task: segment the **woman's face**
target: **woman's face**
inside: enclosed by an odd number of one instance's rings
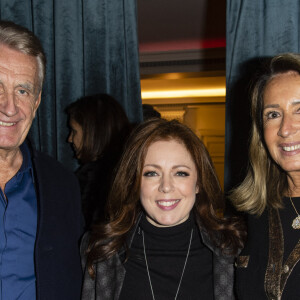
[[[146,216],[149,222],[156,226],[173,226],[181,223],[188,219],[190,212],[194,205],[196,193],[198,193],[197,180],[197,172],[195,164],[184,145],[175,140],[157,141],[150,145],[147,152],[142,173],[140,195],[141,203],[146,213]]]
[[[82,128],[77,122],[72,119],[70,119],[69,125],[71,130],[68,138],[68,142],[71,143],[75,152],[76,157],[79,158],[79,152],[81,148],[82,144],[83,135]]]
[[[264,136],[267,147],[271,156],[277,164],[291,175],[299,174],[300,168],[300,74],[291,71],[277,76],[270,81],[266,87],[264,95],[263,121],[264,125]]]

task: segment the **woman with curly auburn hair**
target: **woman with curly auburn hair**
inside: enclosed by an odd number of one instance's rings
[[[300,155],[300,54],[286,53],[275,56],[268,60],[253,86],[252,95],[252,132],[249,155],[250,164],[247,176],[240,186],[233,190],[230,197],[236,208],[240,211],[247,213],[248,225],[248,240],[237,262],[237,291],[238,299],[300,299],[300,289],[299,285],[300,267],[298,262],[300,258],[300,215]]]
[[[217,215],[216,210],[223,208],[224,201],[221,189],[210,157],[203,143],[188,127],[174,120],[152,119],[137,126],[128,140],[112,186],[108,203],[109,222],[95,226],[92,231],[84,236],[81,247],[84,270],[84,278],[82,300],[99,299],[200,299],[234,299],[233,290],[233,265],[234,257],[243,243],[244,232],[238,219],[226,219]]]

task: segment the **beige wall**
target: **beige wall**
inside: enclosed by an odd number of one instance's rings
[[[207,72],[175,73],[159,74],[146,76],[141,80],[142,100],[143,103],[153,105],[161,114],[165,119],[178,119],[190,127],[202,139],[208,150],[214,163],[222,188],[224,183],[224,163],[225,141],[225,94],[226,78],[223,70]],[[157,93],[163,92],[169,95],[162,97],[163,94],[157,95]],[[175,93],[175,97],[170,96],[170,92],[174,96],[174,92],[180,93],[180,96]],[[156,94],[150,94],[147,92],[155,92]],[[186,92],[184,96],[182,92]]]
[[[225,104],[210,104],[194,107],[188,107],[186,113],[184,117],[184,123],[191,127],[201,139],[202,139],[210,154],[218,175],[222,187],[223,189],[224,177],[224,162],[225,140]]]
[[[189,105],[160,105],[154,106],[162,115],[162,117],[169,119],[178,119],[191,128],[202,139],[210,154],[218,175],[222,188],[224,183],[224,162],[225,140],[225,97],[224,99],[224,103],[205,103]]]

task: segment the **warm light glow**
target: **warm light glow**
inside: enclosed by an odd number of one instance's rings
[[[142,92],[142,99],[149,99],[170,98],[181,98],[202,97],[225,97],[226,93],[226,89],[225,87],[223,88],[199,89],[181,90],[172,90],[156,91]]]

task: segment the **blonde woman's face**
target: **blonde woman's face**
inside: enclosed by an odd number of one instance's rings
[[[194,205],[197,192],[198,194],[197,179],[197,172],[195,164],[184,145],[174,140],[168,141],[159,141],[155,142],[148,148],[142,173],[140,196],[141,203],[146,213],[146,216],[149,222],[156,226],[173,226],[181,223],[188,219],[190,212]]]
[[[280,167],[291,175],[300,175],[300,76],[297,72],[289,72],[278,75],[271,80],[266,87],[264,95],[263,121],[264,125],[264,136],[267,147],[271,156]]]
[[[71,118],[69,124],[70,128],[70,132],[68,138],[68,142],[71,143],[75,152],[76,157],[79,159],[80,157],[79,153],[81,149],[82,145],[83,135],[82,128],[77,122],[72,119]]]

